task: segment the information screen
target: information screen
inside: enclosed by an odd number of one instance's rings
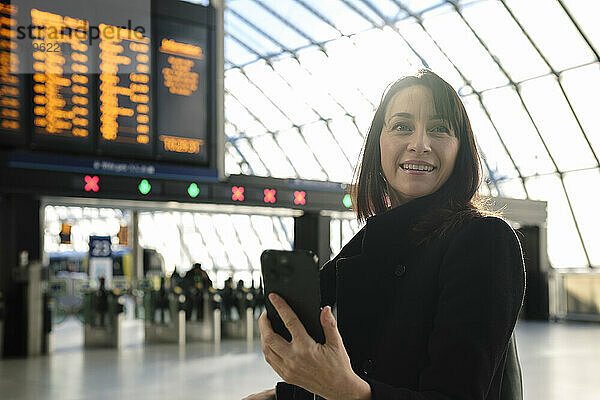
[[[208,163],[208,83],[208,66],[207,57],[208,39],[208,28],[172,20],[160,19],[155,22],[157,66],[155,74],[157,83],[156,113],[157,117],[157,156],[161,158],[194,161],[198,163]]]
[[[30,154],[34,159],[38,156],[70,155],[101,162],[155,163],[155,167],[216,169],[216,141],[213,137],[216,125],[216,60],[212,55],[216,45],[216,20],[214,7],[174,0],[51,0],[0,0],[0,152],[22,152]],[[188,174],[172,174],[188,178]]]
[[[99,110],[99,149],[110,154],[117,154],[152,155],[152,130],[150,109],[152,92],[150,79],[151,73],[151,49],[149,37],[125,28],[100,25],[100,43]]]
[[[16,33],[17,17],[18,9],[16,5],[12,5],[7,2],[2,1],[0,4],[0,142],[14,144],[25,144],[24,95],[24,81],[22,75],[15,73],[18,69],[18,64],[22,61],[16,51],[19,43],[13,39]]]
[[[29,10],[32,26],[41,27],[33,30],[31,43],[33,75],[32,84],[33,121],[32,136],[33,142],[44,145],[49,144],[59,148],[66,142],[48,137],[61,137],[72,143],[81,143],[80,149],[91,149],[92,142],[90,132],[93,119],[90,73],[92,58],[87,35],[90,21],[70,16],[34,9]],[[77,36],[66,32],[78,31]]]

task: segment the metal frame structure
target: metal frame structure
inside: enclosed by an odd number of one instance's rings
[[[417,2],[394,0],[335,0],[328,5],[333,3],[367,23],[367,30],[391,29],[412,53],[411,57],[419,61],[423,67],[429,67],[428,58],[419,51],[419,44],[402,34],[401,23],[417,24],[429,42],[451,67],[464,84],[456,90],[464,97],[472,96],[482,111],[508,158],[517,178],[511,178],[501,171],[494,170],[489,159],[482,152],[486,178],[484,187],[491,195],[506,196],[502,185],[514,179],[526,199],[532,199],[527,184],[528,179],[549,176],[557,177],[588,268],[593,268],[594,264],[589,253],[590,237],[585,238],[574,208],[572,195],[565,185],[564,176],[571,172],[600,169],[599,157],[590,137],[565,88],[562,79],[565,72],[590,65],[600,66],[600,57],[592,39],[586,33],[565,0],[553,0],[548,4],[563,11],[570,28],[576,32],[594,58],[586,63],[558,70],[552,64],[508,0],[441,1],[425,9],[415,9]],[[227,0],[225,13],[226,29],[226,43],[235,43],[254,57],[243,63],[225,58],[225,87],[230,73],[238,74],[288,120],[292,128],[304,141],[309,149],[308,140],[302,132],[306,125],[319,121],[325,124],[328,133],[344,157],[336,161],[352,168],[356,162],[344,150],[332,129],[332,119],[321,115],[312,105],[307,106],[316,116],[316,120],[300,125],[254,80],[249,72],[257,63],[264,63],[274,78],[281,79],[291,88],[290,82],[277,70],[277,64],[283,59],[292,58],[310,79],[312,70],[304,65],[298,53],[312,47],[330,58],[327,45],[343,38],[349,38],[355,47],[354,37],[362,31],[349,31],[338,26],[334,20],[335,14],[322,11],[326,8],[311,0],[288,0],[277,4],[267,0]],[[573,119],[578,129],[570,134],[580,136],[594,164],[586,168],[561,169],[548,143],[548,139],[522,93],[523,84],[542,77],[553,77],[569,117]],[[517,81],[466,16],[465,10],[486,2],[498,3],[549,72]],[[508,87],[519,103],[526,120],[543,152],[540,156],[548,159],[553,168],[552,172],[525,174],[513,155],[484,98],[487,93]],[[506,84],[492,87],[478,88],[427,27],[428,14],[449,13],[458,18],[462,27],[476,40],[482,53],[497,66]],[[269,135],[297,178],[303,176],[302,166],[295,165],[280,143],[281,130],[269,129],[264,120],[269,114],[259,114],[236,93],[236,88],[230,87],[225,90],[226,102],[233,101],[248,112],[254,120],[265,129],[260,135],[248,135],[244,126],[237,126],[226,112],[225,117],[227,132],[226,156],[242,173],[257,174],[257,169],[266,171],[266,175],[279,177],[282,172],[271,170],[266,164],[258,165],[256,160],[269,156],[255,149],[255,142],[260,136]],[[321,40],[310,33],[309,27],[293,22],[292,13],[299,13],[300,9],[331,29],[337,37]],[[281,36],[275,37],[266,22],[262,22],[250,9],[257,7],[306,43],[295,48],[286,43],[283,27]],[[357,125],[356,115],[346,108],[342,99],[329,92],[327,96],[349,117],[363,140],[367,133]],[[318,154],[312,151],[312,155],[321,169],[324,180],[329,180],[330,176]],[[375,104],[354,84],[355,92],[374,110]],[[253,40],[255,36],[279,51],[267,51]],[[252,34],[241,36],[242,30]],[[239,144],[243,141],[247,144],[242,148]]]

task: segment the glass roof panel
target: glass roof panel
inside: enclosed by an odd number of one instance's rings
[[[359,0],[342,0],[344,4],[358,14],[362,16],[369,21],[372,25],[379,26],[383,25],[385,21],[379,13],[367,6],[366,2]]]
[[[296,173],[281,148],[275,141],[271,134],[260,136],[252,139],[252,143],[257,152],[261,155],[261,159],[267,166],[271,172],[271,176],[286,177],[296,177]]]
[[[329,121],[329,125],[335,137],[345,153],[353,163],[353,167],[359,159],[360,153],[364,140],[357,128],[349,116],[343,116]]]
[[[322,56],[317,53],[305,53],[300,60],[304,67],[308,69],[323,84],[340,104],[352,115],[356,114],[366,109],[372,109],[373,107],[368,98],[356,86],[348,84],[355,81],[360,72],[357,68],[356,62],[362,55],[356,48],[351,39],[345,37],[334,42],[330,42],[325,46],[329,57],[321,53]]]
[[[249,269],[249,264],[248,259],[241,246],[239,238],[231,220],[231,216],[226,214],[212,214],[211,217],[216,232],[220,240],[224,244],[224,249],[227,254],[230,263],[229,266],[235,269],[241,270],[242,269]]]
[[[356,219],[342,219],[342,241],[343,245],[349,242],[352,237],[357,233],[364,224],[359,224]]]
[[[519,179],[509,179],[507,180],[502,180],[497,183],[499,190],[498,195],[503,197],[523,199],[526,199],[527,197],[522,181]]]
[[[598,246],[598,239],[600,236],[600,212],[590,212],[590,210],[596,210],[598,206],[598,198],[600,198],[600,171],[597,169],[589,170],[572,172],[565,174],[564,178],[565,186],[570,197],[574,213],[578,223],[591,264],[595,266],[600,266],[600,246]]]
[[[225,121],[225,127],[224,131],[228,140],[233,139],[240,137],[240,133],[233,124],[229,121]]]
[[[236,132],[235,136],[244,136],[251,137],[264,134],[267,132],[266,128],[249,113],[247,108],[242,105],[239,101],[227,92],[225,95],[225,111],[228,123]],[[232,130],[226,129],[228,136],[230,131]]]
[[[272,171],[268,171],[267,168],[260,155],[256,153],[256,151],[247,139],[240,139],[235,141],[235,145],[242,155],[248,164],[254,175],[263,176],[272,176]]]
[[[434,8],[441,5],[445,3],[445,1],[437,0],[403,0],[401,3],[414,13],[420,13],[426,10]]]
[[[315,111],[323,118],[332,118],[345,112],[336,102],[323,86],[318,85],[318,83],[310,73],[300,65],[298,61],[292,58],[284,58],[273,63],[274,69],[279,73],[287,78],[289,83],[293,88],[294,94],[298,100],[310,104]],[[301,51],[300,53],[309,52],[319,52],[315,47]]]
[[[576,21],[580,26],[588,39],[589,39],[596,50],[600,49],[600,24],[598,24],[598,17],[600,14],[600,2],[596,1],[582,0],[563,0],[563,2]]]
[[[396,20],[402,17],[406,16],[406,12],[400,9],[398,5],[401,2],[390,0],[368,0],[378,11],[380,13],[386,16],[387,20]]]
[[[392,82],[422,66],[421,62],[398,33],[388,26],[381,29],[372,29],[353,36],[352,40],[354,44],[353,49],[354,53],[340,63],[347,63],[348,74],[354,76],[360,76],[362,79],[354,79],[354,83],[358,88],[372,104],[378,104],[386,87]],[[335,52],[336,56],[342,54]]]
[[[212,257],[211,257],[206,245],[203,244],[203,239],[201,234],[197,232],[184,232],[183,239],[188,249],[189,249],[192,263],[199,262],[202,264],[203,269],[208,270],[215,268]],[[187,271],[192,265],[182,265],[177,268],[178,272]]]
[[[270,131],[275,131],[293,126],[289,119],[254,85],[244,76],[241,71],[236,69],[227,71],[225,82],[225,89],[230,93],[264,124]],[[259,62],[264,63],[264,61]]]
[[[517,178],[519,174],[509,156],[505,150],[500,138],[493,126],[490,120],[485,113],[476,95],[470,95],[462,98],[464,104],[478,145],[482,153],[481,155],[487,163],[481,166],[486,167],[491,170],[490,174],[496,179],[504,179]]]
[[[344,35],[349,35],[364,30],[372,28],[372,24],[338,0],[330,0],[326,1],[320,0],[301,0],[305,3],[333,23],[334,27],[340,31]]]
[[[465,18],[488,47],[491,53],[495,55],[513,80],[517,82],[529,78],[549,73],[550,69],[543,60],[530,42],[521,31],[517,24],[500,2],[482,1],[464,9],[463,14]]]
[[[597,161],[593,157],[582,133],[576,122],[560,89],[554,76],[548,76],[524,82],[521,86],[523,99],[529,110],[560,170],[568,170],[591,167],[597,165]]]
[[[235,39],[242,42],[253,50],[264,56],[274,55],[282,52],[284,49],[246,23],[242,18],[244,18],[231,9],[226,9],[225,14],[225,31],[230,35],[235,37]]]
[[[529,178],[526,181],[526,186],[531,199],[536,200],[548,201],[548,215],[547,232],[548,236],[547,249],[550,263],[554,267],[564,268],[583,267],[587,266],[585,255],[575,227],[574,221],[571,215],[566,197],[558,176],[553,174]]]
[[[524,176],[554,172],[555,168],[536,131],[525,111],[513,87],[507,87],[484,92],[483,97],[483,103],[489,111],[492,119],[509,151]]]
[[[498,66],[485,50],[461,18],[458,13],[450,11],[448,6],[448,12],[441,12],[441,9],[424,15],[424,26],[454,63],[470,80],[475,90],[481,90],[501,86],[509,82],[500,70]]]
[[[280,217],[272,216],[273,226],[274,229],[282,249],[287,250],[291,250],[293,246],[294,236],[294,221],[293,217]]]
[[[245,69],[248,78],[257,85],[260,89],[294,124],[299,125],[315,121],[318,117],[307,103],[300,101],[296,94],[287,82],[287,77],[285,79],[268,66],[258,61]]]
[[[600,71],[600,64],[596,63],[591,65],[564,72],[561,76],[561,81],[565,91],[577,115],[585,133],[593,148],[597,157],[600,157],[600,125],[598,122],[598,106],[600,103]]]
[[[223,244],[219,239],[215,231],[213,221],[209,214],[199,213],[194,213],[194,218],[198,232],[202,235],[204,242],[212,260],[216,267],[225,268],[230,266],[230,263],[224,248]]]
[[[233,143],[227,142],[225,145],[225,156],[224,161],[225,165],[225,169],[228,174],[236,174],[249,173],[249,171],[244,171],[242,167],[243,160],[232,144]]]
[[[465,83],[450,61],[436,45],[435,43],[425,30],[417,23],[414,20],[411,19],[400,22],[396,25],[402,35],[417,51],[426,61],[429,67],[433,70],[449,83],[453,87],[458,90],[463,87]]]
[[[334,28],[320,19],[300,4],[292,0],[285,1],[277,0],[261,0],[261,2],[278,13],[291,23],[309,36],[313,41],[322,42],[334,39],[340,36],[340,33]]]
[[[339,146],[335,142],[325,123],[321,121],[306,125],[301,128],[301,133],[304,137],[321,164],[326,170],[329,180],[339,182],[351,182],[353,167],[345,154],[341,151]]]
[[[237,65],[243,65],[249,63],[258,59],[257,55],[254,54],[234,40],[230,36],[225,36],[224,43],[224,48],[225,58],[230,64]]]
[[[250,216],[243,214],[231,214],[231,221],[237,233],[237,235],[245,254],[250,262],[249,269],[260,269],[260,255],[262,251],[262,246],[255,228],[252,226]]]
[[[258,238],[260,242],[260,247],[261,251],[268,248],[280,248],[281,244],[276,235],[273,225],[273,220],[270,216],[256,215],[250,215],[250,222],[254,229],[259,233]]]
[[[594,56],[556,0],[537,0],[533,1],[507,0],[506,3],[516,17],[527,30],[532,39],[548,60],[555,70],[561,71],[567,68],[584,64],[594,60]]]
[[[299,173],[301,178],[305,179],[326,180],[326,175],[317,161],[314,154],[308,146],[305,140],[300,134],[296,128],[291,128],[291,129],[276,133],[277,139],[285,153],[287,154]]]
[[[265,10],[263,6],[257,2],[249,0],[235,0],[237,1],[227,3],[228,7],[232,9],[255,25],[263,30],[270,36],[277,39],[282,45],[289,49],[294,49],[309,45],[310,41],[305,38],[293,29],[287,25],[271,13]]]

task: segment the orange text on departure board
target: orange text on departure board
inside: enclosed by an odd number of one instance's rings
[[[32,25],[41,27],[34,30],[33,74],[33,111],[34,115],[33,122],[36,129],[46,133],[66,136],[87,137],[89,133],[89,117],[88,113],[90,85],[87,74],[89,70],[89,47],[85,42],[89,21],[44,11],[32,9],[31,14]],[[48,43],[56,43],[61,45],[55,47],[58,51],[46,52],[41,45]],[[78,35],[70,35],[65,32],[77,31]]]
[[[102,137],[106,140],[145,144],[149,143],[150,128],[149,123],[149,108],[150,100],[149,93],[150,53],[149,38],[137,35],[132,36],[122,27],[113,27],[101,24],[100,29],[100,83],[100,130]],[[124,66],[130,67],[134,72],[129,73],[126,78],[129,82],[122,82],[119,74]],[[129,99],[128,106],[119,100],[119,96],[124,96]],[[105,35],[104,33],[113,31],[118,30],[120,35]],[[120,118],[127,122],[128,127],[120,126]],[[123,135],[127,130],[127,136]]]
[[[177,137],[170,136],[164,135],[160,135],[159,140],[163,143],[165,152],[166,151],[181,153],[197,154],[200,152],[200,148],[204,143],[204,141],[200,139],[196,139]]]
[[[21,94],[19,89],[20,77],[12,72],[18,71],[19,59],[17,52],[18,44],[12,39],[14,35],[14,27],[16,24],[16,19],[12,17],[18,10],[16,5],[6,4],[2,3],[0,6],[0,128],[5,130],[15,132],[20,130],[20,98]]]
[[[196,63],[195,58],[200,60],[204,58],[203,52],[200,46],[178,42],[174,40],[164,38],[161,42],[160,51],[164,53],[171,54],[167,58],[169,66],[161,69],[164,85],[168,88],[170,93],[185,96],[190,96],[198,87],[199,74],[192,71]]]

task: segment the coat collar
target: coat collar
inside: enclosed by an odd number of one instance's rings
[[[434,204],[435,197],[433,193],[412,200],[394,208],[368,218],[366,223],[354,237],[345,245],[337,256],[333,260],[334,262],[341,258],[348,258],[364,254],[370,254],[379,253],[390,246],[413,244],[416,240],[416,234],[410,231],[413,224],[428,211]]]
[[[392,245],[399,245],[402,247],[409,245],[414,245],[420,235],[411,231],[413,224],[417,222],[419,218],[425,215],[435,203],[436,193],[417,198],[387,211],[371,217],[367,221],[367,229],[362,244],[362,252],[367,253],[378,252]]]

